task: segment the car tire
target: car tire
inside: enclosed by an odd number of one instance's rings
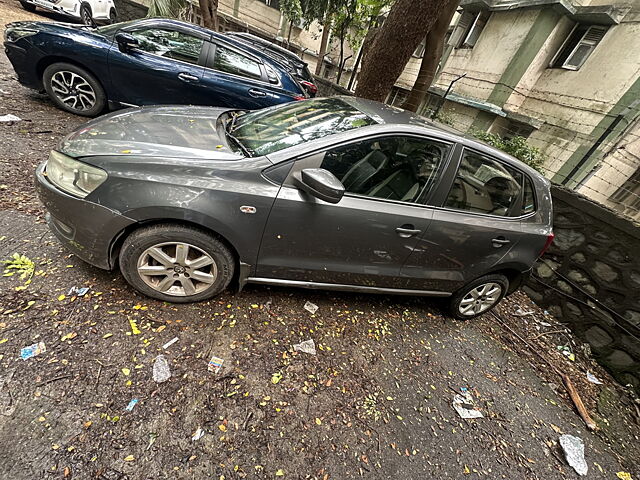
[[[196,228],[173,224],[160,224],[134,230],[125,240],[119,255],[120,270],[129,284],[144,295],[163,301],[177,303],[197,302],[211,298],[219,294],[227,288],[235,273],[235,258],[230,249],[216,237]]]
[[[449,303],[449,310],[451,315],[455,318],[461,320],[470,320],[490,311],[505,297],[509,287],[509,280],[504,275],[498,274],[490,274],[479,278],[471,282],[453,294]]]
[[[36,6],[27,2],[21,1],[20,2],[22,8],[29,12],[35,12],[36,10]]]
[[[80,20],[84,25],[91,26],[95,26],[95,24],[93,20],[92,13],[90,6],[86,4],[83,4],[80,9]]]
[[[108,23],[111,24],[117,23],[117,14],[116,10],[112,8],[109,13],[109,19]]]
[[[96,116],[104,110],[107,100],[105,93],[99,81],[91,74],[82,68],[68,63],[54,63],[45,69],[43,75],[43,84],[48,95],[58,107],[74,114],[83,116],[92,117]],[[76,92],[76,95],[66,95],[65,90],[70,93]]]

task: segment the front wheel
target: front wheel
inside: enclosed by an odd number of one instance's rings
[[[74,114],[91,117],[96,116],[102,112],[106,105],[106,96],[102,87],[96,78],[84,69],[72,64],[64,63],[54,63],[46,68],[43,74],[43,82],[46,92],[57,106]]]
[[[504,275],[498,274],[490,274],[477,279],[456,292],[450,299],[450,312],[454,318],[462,320],[469,320],[489,311],[495,307],[504,297],[509,287],[509,281]]]
[[[84,4],[83,4],[80,9],[80,16],[81,22],[85,25],[90,26],[94,26],[94,23],[92,15],[91,9],[88,5]]]
[[[233,254],[225,244],[213,236],[198,229],[181,225],[161,224],[135,230],[124,242],[119,257],[120,270],[129,284],[145,295],[159,300],[177,303],[183,303],[201,301],[213,297],[226,289],[234,275],[235,263]]]

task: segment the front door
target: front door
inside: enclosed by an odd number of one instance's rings
[[[256,273],[258,277],[387,288],[406,288],[406,283],[399,275],[401,266],[412,252],[421,234],[426,231],[433,216],[433,210],[421,203],[434,180],[439,166],[450,150],[449,145],[417,137],[403,136],[385,136],[340,146],[296,161],[281,189],[272,209],[262,241]],[[329,170],[344,184],[346,194],[338,204],[331,204],[312,197],[295,188],[291,181],[293,175],[303,169],[320,167]]]
[[[109,69],[113,89],[116,93],[114,100],[135,105],[172,104],[198,104],[203,88],[201,84],[203,71],[204,54],[203,48],[205,41],[194,34],[163,27],[144,26],[127,32],[137,39],[139,43],[138,47],[122,52],[115,40],[109,52]]]
[[[527,199],[523,192],[525,177],[522,172],[491,157],[473,150],[464,149],[461,160],[450,189],[441,208],[436,208],[430,226],[422,235],[418,245],[402,268],[402,276],[409,279],[409,288],[451,292],[492,270],[496,264],[508,264],[510,253],[523,236],[520,217],[528,213]]]

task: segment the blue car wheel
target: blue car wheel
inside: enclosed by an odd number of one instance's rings
[[[106,103],[106,96],[102,87],[96,78],[85,70],[75,65],[66,63],[54,63],[45,69],[43,76],[43,82],[45,89],[50,97],[57,106],[74,114],[91,117],[96,116],[104,110]]]

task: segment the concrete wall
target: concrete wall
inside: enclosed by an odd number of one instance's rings
[[[534,275],[541,280],[531,279],[524,289],[534,301],[547,309],[561,321],[565,323],[583,340],[589,343],[596,359],[602,364],[623,384],[631,383],[640,393],[640,294],[640,257],[640,226],[619,216],[614,212],[574,192],[564,189],[553,187],[555,241],[549,250],[534,268]]]

